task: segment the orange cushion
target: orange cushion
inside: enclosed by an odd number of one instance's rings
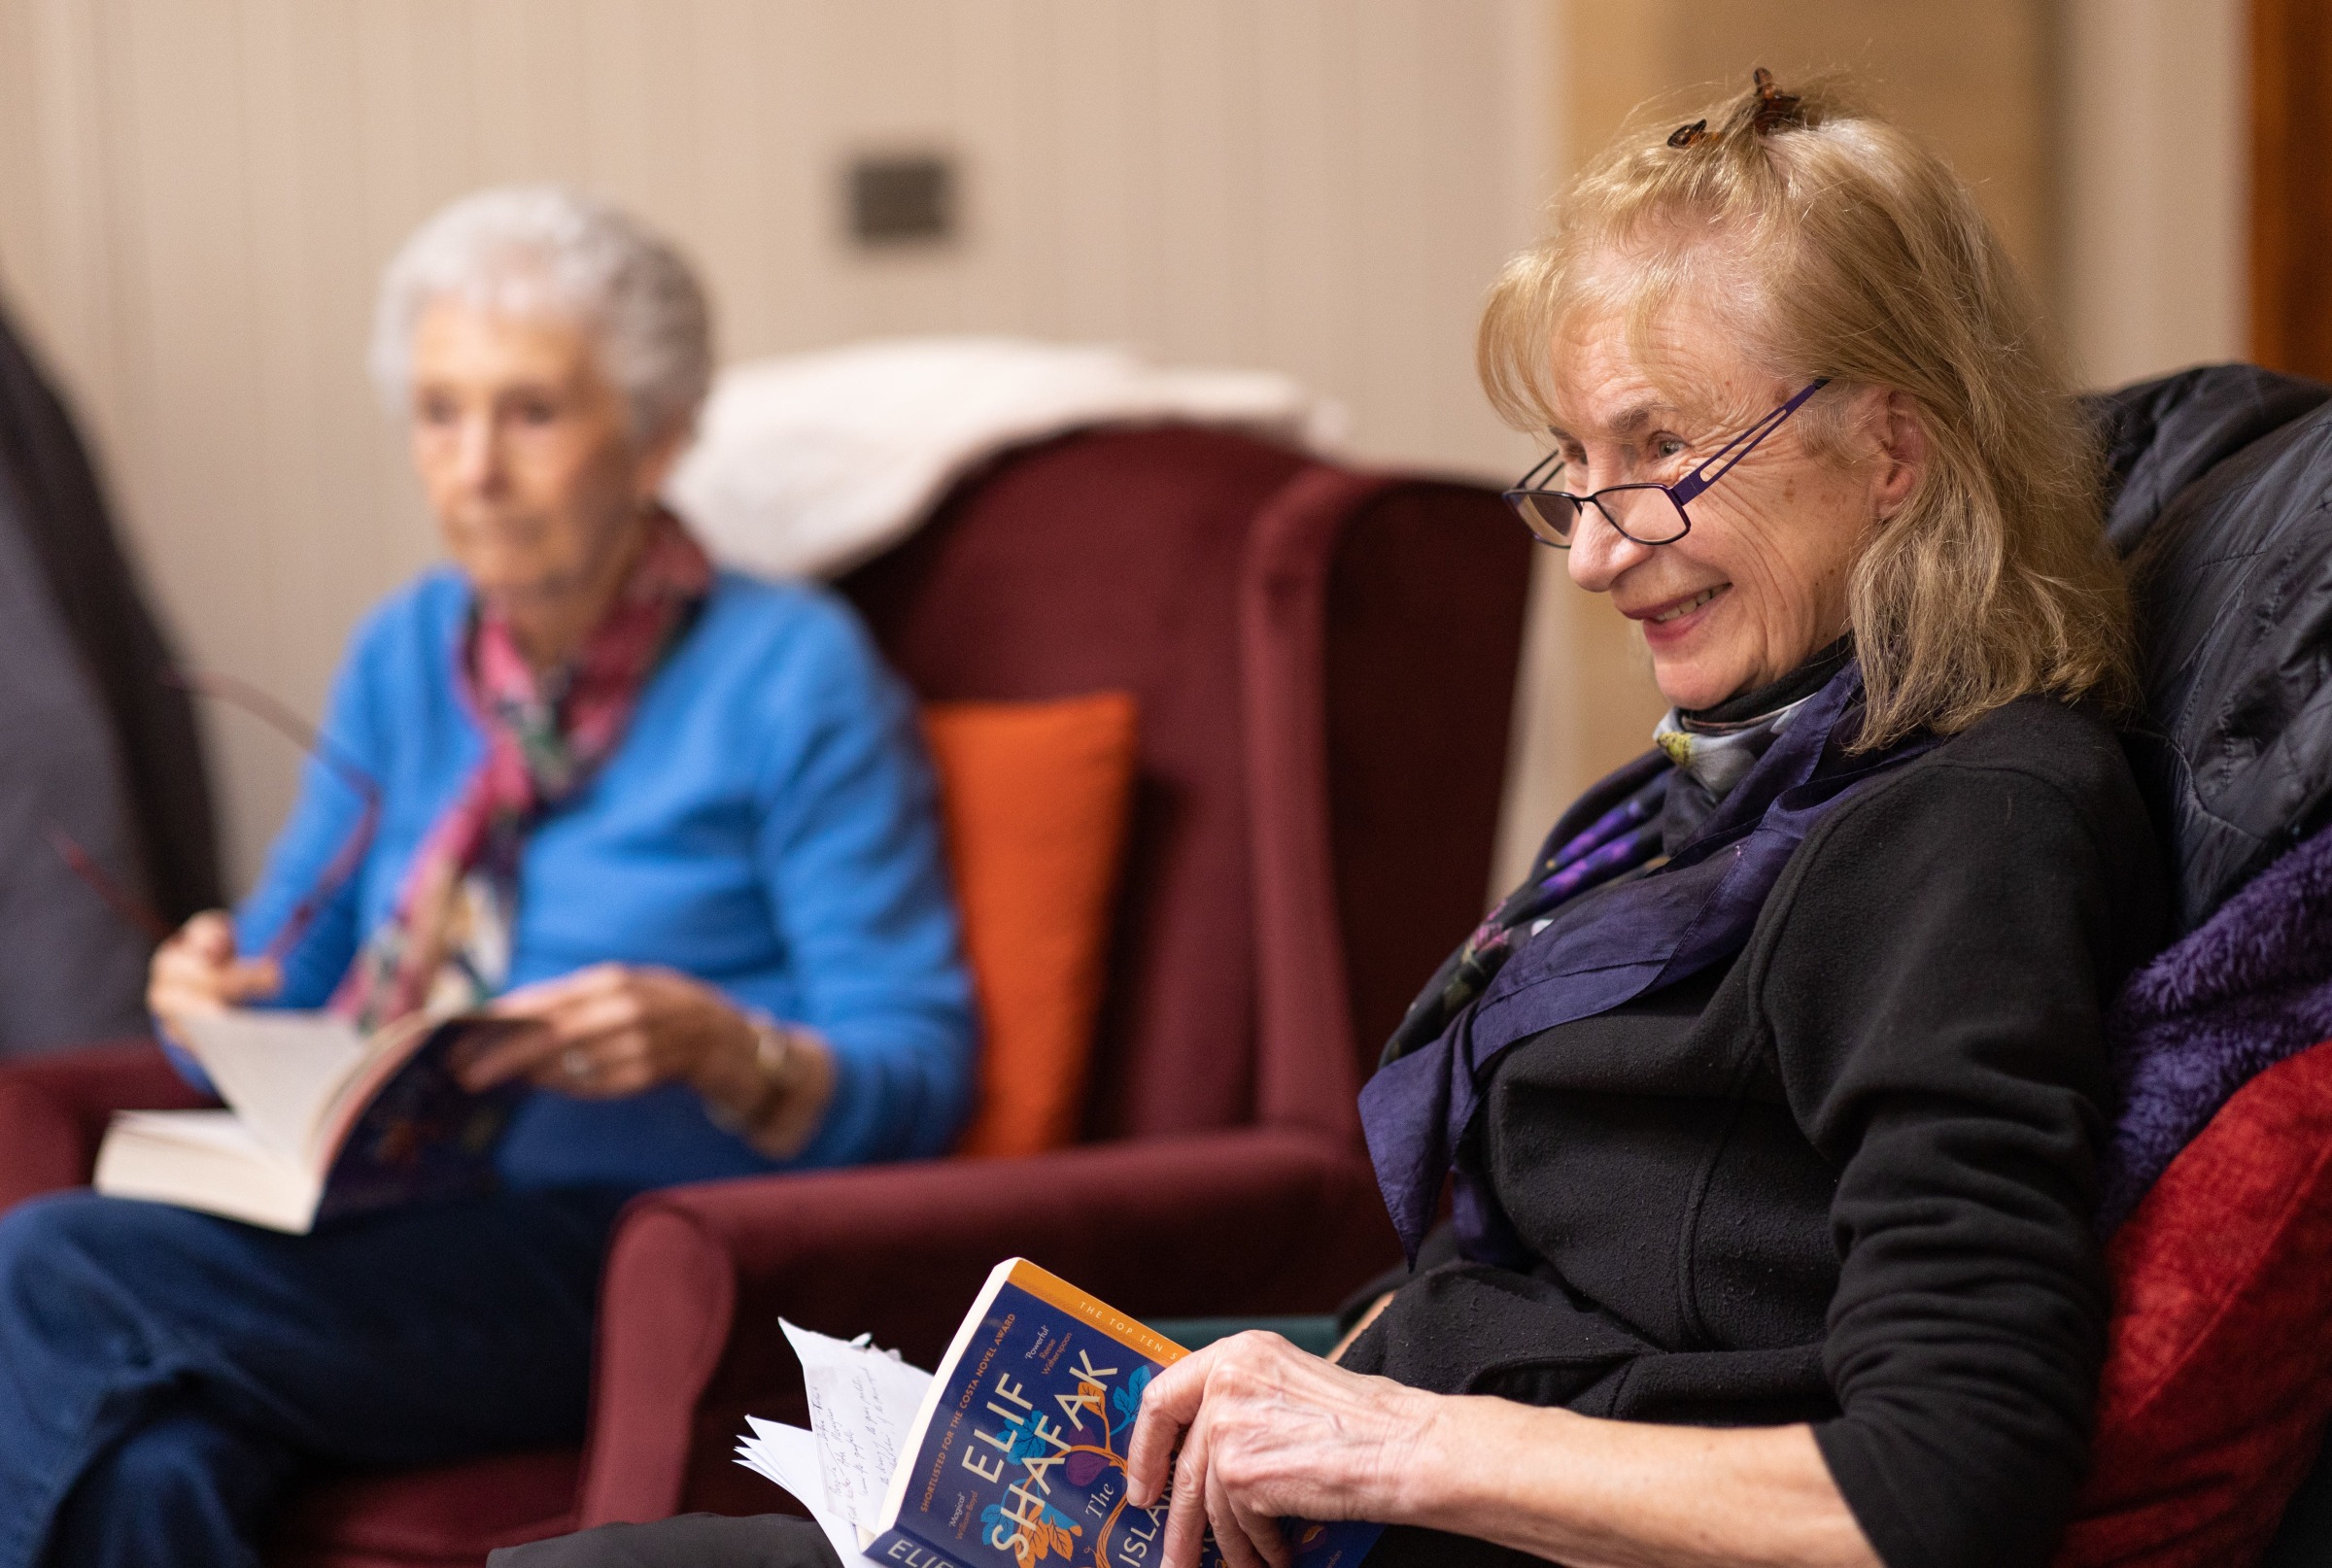
[[[1136,761],[1136,705],[1128,693],[1109,692],[1045,701],[935,703],[924,709],[923,727],[939,778],[943,821],[983,1030],[977,1103],[957,1153],[991,1156],[1029,1154],[1074,1142],[1080,1129]]]
[[[2092,1471],[2053,1568],[2211,1568],[2255,1561],[2313,1460],[2332,1403],[2332,1041],[2269,1067],[2234,1095],[2174,1161],[2112,1240],[2108,1252],[2116,1298],[2102,1383]]]

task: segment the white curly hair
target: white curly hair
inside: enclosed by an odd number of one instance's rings
[[[489,187],[459,199],[433,215],[405,241],[384,271],[376,304],[368,365],[386,408],[400,416],[410,406],[413,332],[430,304],[449,297],[496,313],[574,320],[594,336],[601,369],[626,400],[635,439],[659,440],[691,426],[712,380],[713,357],[709,305],[696,271],[672,243],[622,210],[553,184]]]

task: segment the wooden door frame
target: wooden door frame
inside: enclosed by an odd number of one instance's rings
[[[2251,357],[2271,368],[2332,380],[2332,147],[2325,138],[2332,129],[2332,7],[2319,0],[2250,0],[2250,108],[2249,328]]]

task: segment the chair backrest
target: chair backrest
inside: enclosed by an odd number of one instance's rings
[[[2179,939],[2136,974],[2114,1006],[2110,1034],[2120,1104],[2105,1186],[2114,1306],[2089,1477],[2052,1568],[2142,1562],[2168,1567],[2254,1560],[2318,1449],[2327,1405],[2324,1323],[2332,1235],[2323,1177],[2332,1058],[2322,1040],[2332,996],[2332,947],[2322,916],[2332,808],[2332,388],[2238,364],[2202,367],[2093,398],[2110,473],[2107,533],[2133,564],[2144,705],[2126,741],[2176,875]],[[2314,1482],[2266,1561],[2318,1561],[2326,1483]]]
[[[1358,475],[1226,431],[1176,426],[1080,434],[1014,453],[964,483],[916,536],[841,581],[906,679],[927,699],[1035,699],[1124,688],[1140,702],[1141,753],[1132,834],[1101,1017],[1089,1137],[1143,1137],[1289,1119],[1349,1130],[1352,1084],[1410,994],[1483,908],[1521,634],[1528,544],[1491,493],[1469,486]]]
[[[2196,928],[2236,890],[2332,812],[2332,389],[2241,365],[2208,366],[2095,399],[2114,483],[2108,534],[2131,562],[2139,614],[2144,714],[2130,737],[2131,753],[2177,875],[2178,929]]]

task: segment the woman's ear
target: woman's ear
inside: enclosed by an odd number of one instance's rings
[[[690,443],[694,433],[693,424],[682,423],[642,446],[634,467],[633,478],[634,499],[643,508],[655,503],[668,477]]]
[[[1905,504],[1921,480],[1928,458],[1928,443],[1917,403],[1910,395],[1898,390],[1887,392],[1874,419],[1879,451],[1870,493],[1874,516],[1881,521],[1891,517]]]

